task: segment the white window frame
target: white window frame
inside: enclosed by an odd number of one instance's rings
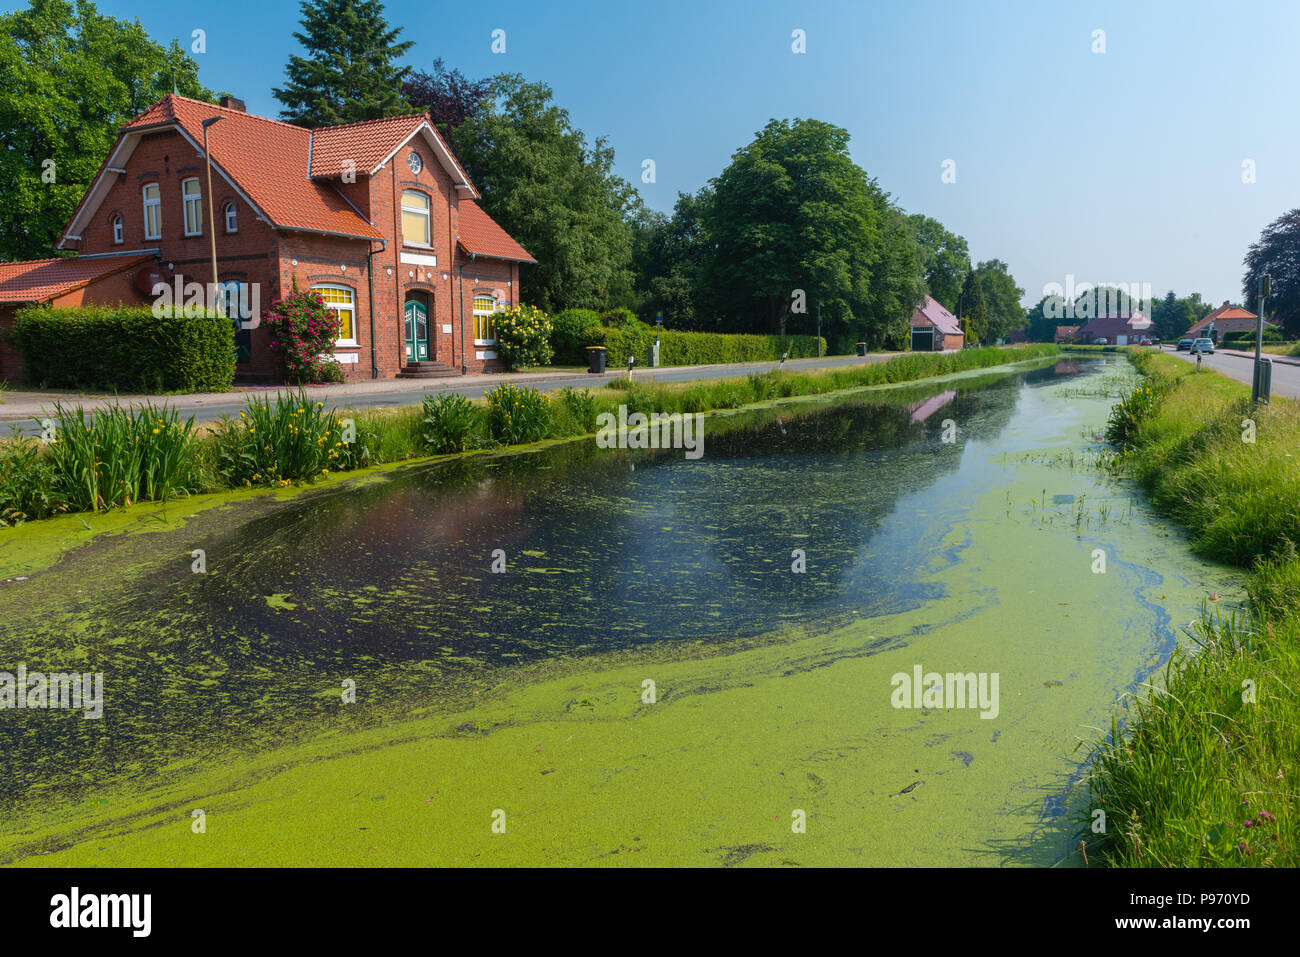
[[[158,182],[144,184],[142,188],[142,196],[144,219],[144,235],[146,240],[158,240],[162,238],[161,210],[161,188]],[[151,200],[149,193],[151,188],[155,194]]]
[[[122,216],[116,213],[111,219],[111,225],[113,241],[114,244],[123,244],[124,240],[124,229]]]
[[[228,234],[238,233],[237,218],[237,208],[234,201],[228,201],[223,208],[223,212],[225,223],[225,229]]]
[[[356,347],[360,344],[356,337],[358,328],[357,293],[352,287],[338,284],[326,283],[317,283],[310,287],[312,291],[328,289],[346,292],[351,298],[352,328],[353,338],[349,339],[338,338],[335,343],[336,347]],[[348,307],[341,303],[333,303],[326,300],[325,305],[336,312]]]
[[[404,189],[402,193],[401,220],[403,245],[421,248],[432,248],[432,199],[430,195],[422,190],[410,189]],[[408,239],[405,232],[405,217],[408,212],[421,215],[424,220],[426,241],[419,241]],[[424,197],[427,204],[419,208],[406,205],[406,193],[413,193]]]
[[[202,236],[202,187],[198,177],[190,177],[181,181],[184,236],[189,237]],[[191,183],[195,184],[196,191],[193,195],[187,194],[187,186]],[[191,203],[193,208],[193,216],[194,228],[191,228]]]
[[[491,338],[482,339],[478,338],[478,317],[483,316],[491,316],[502,310],[501,304],[493,296],[476,294],[473,298],[472,306],[474,319],[474,337],[473,344],[477,346],[486,346],[495,345],[497,341],[495,335]],[[490,299],[493,304],[491,310],[481,309],[477,305],[480,299]]]

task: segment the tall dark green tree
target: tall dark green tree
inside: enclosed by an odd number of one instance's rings
[[[1300,209],[1292,209],[1265,227],[1258,241],[1250,246],[1244,261],[1246,272],[1243,278],[1242,295],[1251,311],[1256,311],[1260,276],[1268,273],[1271,283],[1270,297],[1265,304],[1266,316],[1283,326],[1284,330],[1293,336],[1300,333]]]
[[[914,233],[920,256],[921,267],[930,295],[952,312],[956,307],[956,301],[971,267],[968,246],[965,239],[948,231],[939,221],[921,214],[914,214],[908,217],[908,222]]]
[[[959,300],[959,317],[962,321],[967,343],[977,344],[989,341],[989,311],[978,271],[973,270],[967,274]]]
[[[168,48],[151,41],[138,21],[124,21],[100,14],[90,0],[33,0],[27,9],[0,14],[0,178],[3,185],[0,207],[0,259],[46,258],[114,143],[119,127],[157,100],[175,87],[182,95],[211,101],[213,94],[198,82],[198,66],[173,42]]]
[[[582,132],[574,127],[568,113],[553,102],[551,89],[542,83],[527,83],[518,74],[495,77],[490,98],[478,114],[453,131],[453,144],[482,196],[485,210],[539,261],[523,271],[521,283],[525,300],[548,311],[634,305],[632,262],[634,234],[630,219],[640,207],[635,189],[613,172],[614,152],[601,137],[589,146]]]
[[[1063,295],[1043,296],[1036,304],[1025,311],[1025,327],[1028,340],[1036,342],[1054,342],[1057,326],[1078,325],[1076,321],[1064,318],[1065,302]]]
[[[280,115],[286,121],[310,127],[348,123],[414,111],[401,90],[412,69],[397,63],[413,45],[413,41],[396,41],[402,28],[390,28],[383,15],[384,4],[376,0],[302,0],[302,31],[293,34],[305,50],[306,56],[291,55],[286,68],[287,84],[272,91],[284,107]]]
[[[1017,286],[1005,262],[995,259],[979,263],[973,271],[985,308],[985,326],[977,341],[984,343],[989,343],[1006,336],[1012,331],[1024,328],[1025,314],[1019,302],[1025,291]]]

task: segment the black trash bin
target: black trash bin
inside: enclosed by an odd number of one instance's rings
[[[867,354],[866,347],[867,349],[867,344],[863,342],[856,343],[858,356],[866,356]]]
[[[589,363],[589,373],[600,374],[605,372],[606,364],[606,348],[599,346],[588,347]]]

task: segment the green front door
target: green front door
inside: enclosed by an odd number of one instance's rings
[[[429,357],[428,340],[428,311],[424,303],[410,299],[405,306],[405,323],[406,357],[408,362],[426,361]]]

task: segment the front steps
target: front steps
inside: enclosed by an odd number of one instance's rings
[[[397,378],[433,378],[456,377],[461,375],[459,370],[438,361],[424,361],[420,362],[409,362],[405,364],[397,375]]]

